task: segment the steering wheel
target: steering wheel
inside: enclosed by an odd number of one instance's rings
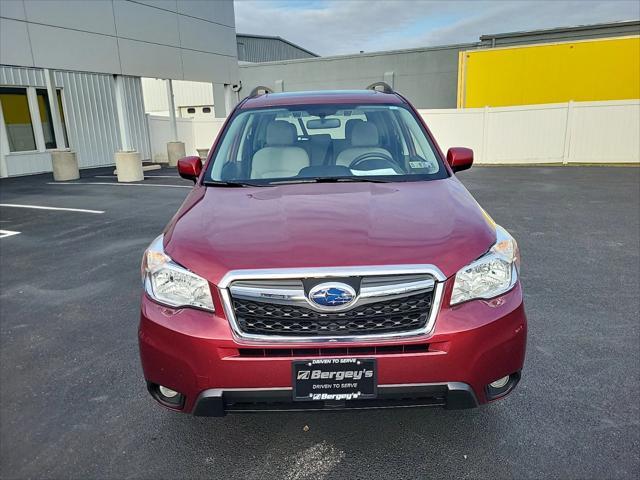
[[[386,153],[373,151],[375,152],[367,152],[358,156],[350,163],[349,168],[356,170],[362,170],[366,163],[370,163],[369,168],[365,168],[364,170],[382,169],[391,168],[397,173],[403,173],[398,170],[398,166],[391,156]]]

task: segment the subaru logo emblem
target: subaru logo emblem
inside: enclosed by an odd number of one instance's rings
[[[342,283],[333,282],[318,284],[309,291],[308,300],[315,307],[324,310],[337,310],[344,309],[356,301],[356,291],[349,285]]]

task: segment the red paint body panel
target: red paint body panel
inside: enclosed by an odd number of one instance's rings
[[[421,117],[401,96],[370,92],[297,93],[249,98],[236,109],[271,107],[281,105],[336,103],[398,103],[412,109],[435,145],[444,167],[452,176],[441,180],[388,183],[320,183],[238,188],[207,188],[199,180],[165,230],[164,251],[175,261],[211,282],[216,314],[189,308],[174,309],[159,305],[143,294],[139,335],[140,352],[145,379],[182,392],[186,398],[183,411],[191,412],[198,394],[208,389],[291,387],[291,357],[240,357],[238,348],[255,346],[234,338],[216,285],[230,270],[284,268],[424,264],[436,265],[447,278],[443,298],[433,331],[428,335],[395,340],[357,342],[357,346],[429,343],[429,352],[376,356],[379,385],[461,382],[471,386],[479,403],[487,403],[486,384],[523,369],[527,328],[520,283],[507,293],[492,300],[473,300],[453,307],[448,304],[456,272],[488,251],[496,240],[495,225],[455,176]],[[225,132],[228,120],[210,151],[208,162]],[[260,348],[283,348],[282,343],[261,343]],[[307,347],[311,344],[287,342],[286,348]],[[330,343],[331,348],[355,344],[338,341]]]
[[[454,176],[447,179],[426,182],[306,184],[286,185],[267,188],[195,188],[172,222],[165,238],[165,251],[177,262],[216,284],[227,271],[239,269],[416,264],[434,264],[448,277],[489,250],[495,239],[494,227],[462,184]]]

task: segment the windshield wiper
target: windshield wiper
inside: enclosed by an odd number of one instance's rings
[[[389,183],[389,180],[386,180],[362,176],[351,176],[347,177],[303,177],[295,179],[269,182],[270,185],[304,183],[327,183],[350,182],[358,182],[381,183]]]
[[[266,186],[264,185],[257,184],[245,182],[228,181],[210,180],[206,180],[208,181],[203,181],[203,185],[207,186],[222,187],[249,187],[247,186],[256,187]]]

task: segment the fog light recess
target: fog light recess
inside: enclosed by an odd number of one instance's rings
[[[514,372],[516,373],[499,378],[487,385],[486,389],[487,393],[488,400],[492,400],[503,396],[509,393],[516,385],[520,379],[520,372]]]
[[[160,403],[171,408],[182,408],[186,399],[183,394],[168,387],[150,382],[147,382],[147,387],[152,396]]]

